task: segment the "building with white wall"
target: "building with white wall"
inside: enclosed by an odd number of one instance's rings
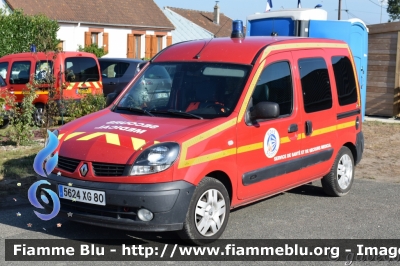
[[[153,0],[87,0],[83,1],[77,0],[62,1],[54,0],[42,0],[34,3],[24,0],[1,0],[0,4],[7,5],[12,10],[19,9],[23,9],[24,13],[29,15],[33,15],[41,13],[49,17],[58,21],[60,27],[57,36],[60,41],[59,48],[65,51],[77,51],[80,46],[87,46],[94,44],[105,49],[108,54],[103,57],[136,58],[151,58],[159,51],[172,43],[172,36],[171,32],[174,28],[173,24],[169,21]]]

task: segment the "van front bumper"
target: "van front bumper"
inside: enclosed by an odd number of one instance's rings
[[[58,196],[58,185],[62,185],[67,186],[72,183],[72,187],[100,191],[104,191],[106,199],[106,206],[97,205],[85,203],[64,199],[60,199],[61,207],[58,216],[67,219],[83,223],[105,227],[135,231],[151,231],[155,232],[164,231],[172,231],[181,230],[184,222],[195,186],[185,181],[180,181],[152,184],[132,184],[110,183],[86,181],[56,175],[52,173],[46,178],[40,178],[49,182],[50,186],[43,185],[43,188],[51,188]],[[145,208],[153,213],[153,219],[147,222],[139,220],[137,213],[140,208]],[[47,210],[52,211],[53,208],[51,200],[49,204],[41,203]],[[40,199],[39,195],[36,196]]]

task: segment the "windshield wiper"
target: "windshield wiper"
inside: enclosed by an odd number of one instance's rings
[[[172,109],[168,109],[167,112],[168,113],[172,114],[177,115],[188,117],[191,117],[199,119],[203,119],[203,117],[190,113],[186,112],[183,112],[178,110]]]
[[[154,116],[154,115],[148,111],[143,109],[130,107],[118,107],[115,109],[120,110],[127,110],[134,113],[140,113],[145,114],[151,116],[155,117]]]

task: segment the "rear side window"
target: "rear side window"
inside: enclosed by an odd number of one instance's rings
[[[351,104],[357,102],[357,94],[356,81],[353,70],[352,65],[348,57],[342,56],[332,57],[332,63],[334,71],[337,90],[339,103],[340,106]]]
[[[6,84],[4,80],[2,77],[0,77],[0,87],[6,86]],[[1,76],[1,75],[0,75]]]
[[[5,79],[6,79],[8,67],[8,64],[9,66],[8,62],[4,62],[0,63],[0,74],[4,80]]]
[[[255,105],[260,102],[266,101],[278,103],[280,110],[280,115],[288,115],[292,113],[293,97],[292,80],[289,62],[285,61],[270,64],[264,69],[259,79],[252,95],[253,105]]]
[[[300,59],[298,64],[300,72],[303,96],[304,108],[306,113],[310,113],[324,110],[332,108],[332,97],[331,88],[327,66],[325,60],[322,58],[308,58],[306,59]]]
[[[88,82],[99,81],[100,78],[98,66],[94,58],[86,57],[70,57],[65,59],[65,77],[66,81],[71,82]]]
[[[104,62],[100,62],[100,66],[102,74],[103,77],[112,78],[119,78],[123,76],[128,68],[130,64],[129,63],[121,62],[114,62],[102,61]]]
[[[25,84],[29,83],[30,78],[30,74],[31,62],[29,61],[18,61],[20,62],[15,62],[12,64],[11,73],[10,83],[13,84]]]

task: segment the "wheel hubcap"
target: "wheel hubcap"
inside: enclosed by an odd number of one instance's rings
[[[34,119],[36,124],[37,125],[41,126],[40,125],[44,124],[43,115],[43,108],[37,108],[34,115]]]
[[[338,164],[337,175],[338,185],[339,183],[340,188],[344,190],[347,189],[351,182],[353,175],[353,166],[352,161],[349,155],[345,154],[340,159]]]
[[[220,229],[224,222],[226,211],[226,206],[224,198],[221,192],[215,189],[210,189],[203,193],[199,199],[196,206],[195,217],[195,221],[196,227],[199,233],[204,236],[211,236],[217,233]]]

